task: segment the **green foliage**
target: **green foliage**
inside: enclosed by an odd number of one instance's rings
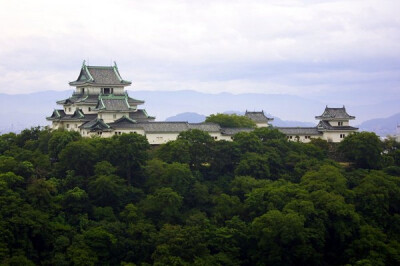
[[[367,132],[357,132],[348,136],[341,142],[339,146],[339,150],[344,153],[345,157],[350,161],[355,163],[357,167],[371,169],[378,169],[381,167],[382,159],[381,152],[382,154],[383,148],[382,144],[379,139],[379,138],[375,133]]]
[[[270,177],[270,173],[269,162],[268,158],[266,155],[262,155],[255,153],[246,153],[242,158],[242,159],[235,170],[235,174],[238,175],[246,175],[251,176],[258,179],[266,179]]]
[[[252,120],[245,116],[241,116],[234,114],[223,114],[219,113],[217,114],[213,114],[207,117],[205,121],[206,122],[214,123],[218,124],[222,127],[233,128],[255,128],[256,126],[254,122]]]
[[[237,134],[232,141],[216,141],[207,133],[197,130],[182,132],[177,140],[158,147],[150,147],[145,137],[137,134],[125,134],[111,138],[83,138],[73,132],[31,128],[17,134],[0,135],[0,265],[7,265],[400,265],[400,145],[391,138],[382,142],[373,134],[361,133],[348,136],[338,146],[318,139],[306,144],[287,141],[286,137],[274,129],[262,128]],[[344,155],[351,164],[337,163]]]

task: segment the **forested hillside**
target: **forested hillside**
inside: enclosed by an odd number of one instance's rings
[[[372,133],[363,132],[348,136],[341,144],[336,145],[320,140],[307,144],[287,141],[285,136],[273,129],[264,128],[235,135],[233,142],[216,141],[204,132],[195,130],[181,133],[178,140],[156,147],[149,146],[145,137],[135,134],[125,134],[108,139],[96,138],[81,138],[78,133],[59,131],[52,132],[33,128],[16,135],[11,133],[0,136],[0,263],[7,265],[346,265],[400,265],[400,144],[390,140],[382,142]]]

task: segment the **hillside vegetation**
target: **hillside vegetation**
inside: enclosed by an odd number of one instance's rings
[[[0,135],[0,263],[7,265],[346,265],[400,265],[400,145],[392,140],[381,142],[375,134],[363,132],[348,136],[339,146],[315,139],[309,144],[290,142],[277,130],[265,128],[235,135],[233,142],[215,141],[205,132],[194,130],[181,133],[178,140],[156,147],[151,147],[144,136],[136,134],[125,134],[108,139],[96,138],[82,138],[78,133],[63,131],[51,131],[32,128],[17,134]]]

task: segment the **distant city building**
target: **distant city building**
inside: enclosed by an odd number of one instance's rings
[[[52,122],[52,129],[62,129],[76,131],[86,137],[92,136],[109,137],[126,133],[136,133],[146,136],[150,144],[162,144],[176,139],[180,132],[192,129],[197,129],[207,132],[216,140],[232,140],[234,135],[239,132],[251,132],[253,128],[221,128],[218,124],[210,123],[164,122],[155,122],[155,117],[149,116],[144,109],[137,108],[145,102],[129,97],[125,90],[125,86],[130,86],[132,82],[122,79],[116,64],[112,66],[87,66],[84,61],[77,80],[68,84],[75,87],[75,91],[70,98],[56,102],[64,108],[54,110],[51,116],[46,119]],[[313,138],[321,138],[331,142],[340,142],[344,137],[358,129],[350,126],[348,121],[356,118],[347,114],[344,106],[340,108],[326,108],[322,115],[315,117],[321,122],[315,127],[277,127],[277,129],[286,134],[288,139],[295,141],[308,142]],[[265,116],[264,111],[258,112],[252,112],[246,111],[245,116],[254,121],[258,127],[270,127],[269,122],[274,119]]]

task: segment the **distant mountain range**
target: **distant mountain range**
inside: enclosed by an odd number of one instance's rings
[[[205,121],[206,117],[205,115],[197,114],[199,113],[189,112],[184,112],[171,117],[169,117],[164,121],[186,121],[192,123],[200,123]],[[315,126],[316,124],[308,122],[292,121],[285,121],[277,117],[272,116],[268,114],[267,113],[267,117],[273,117],[274,119],[271,123],[272,125],[280,127],[286,127],[297,126],[306,127]],[[244,112],[234,111],[225,111],[227,112],[222,112],[230,114],[234,113],[240,115],[244,115]]]
[[[306,126],[315,125],[315,116],[322,113],[327,103],[317,101],[297,96],[280,94],[258,94],[254,93],[238,94],[224,93],[212,94],[186,90],[184,91],[128,91],[130,96],[134,98],[145,100],[146,104],[139,107],[146,109],[149,115],[156,116],[157,121],[162,121],[175,115],[190,112],[206,116],[213,113],[224,112],[228,110],[253,111],[263,111],[275,117],[274,126]],[[54,108],[61,108],[56,105],[56,101],[72,96],[72,90],[64,91],[45,91],[37,93],[12,95],[0,94],[0,133],[12,131],[16,132],[28,127],[48,124],[44,117],[51,115]],[[388,117],[399,112],[400,108],[398,104],[399,98],[392,101],[371,105],[345,106],[349,113],[357,117],[353,124],[361,124],[365,121],[374,118]],[[399,121],[392,121],[393,133]],[[343,106],[339,103],[328,103],[330,107],[337,106]],[[200,121],[193,117],[189,116],[192,121]],[[184,116],[181,120],[190,120]]]
[[[400,132],[396,132],[397,125],[400,125],[400,113],[396,114],[386,118],[370,119],[372,120],[365,121],[358,126],[360,131],[369,131],[374,132],[378,135],[382,136],[383,137],[389,135],[391,135],[400,134]]]

